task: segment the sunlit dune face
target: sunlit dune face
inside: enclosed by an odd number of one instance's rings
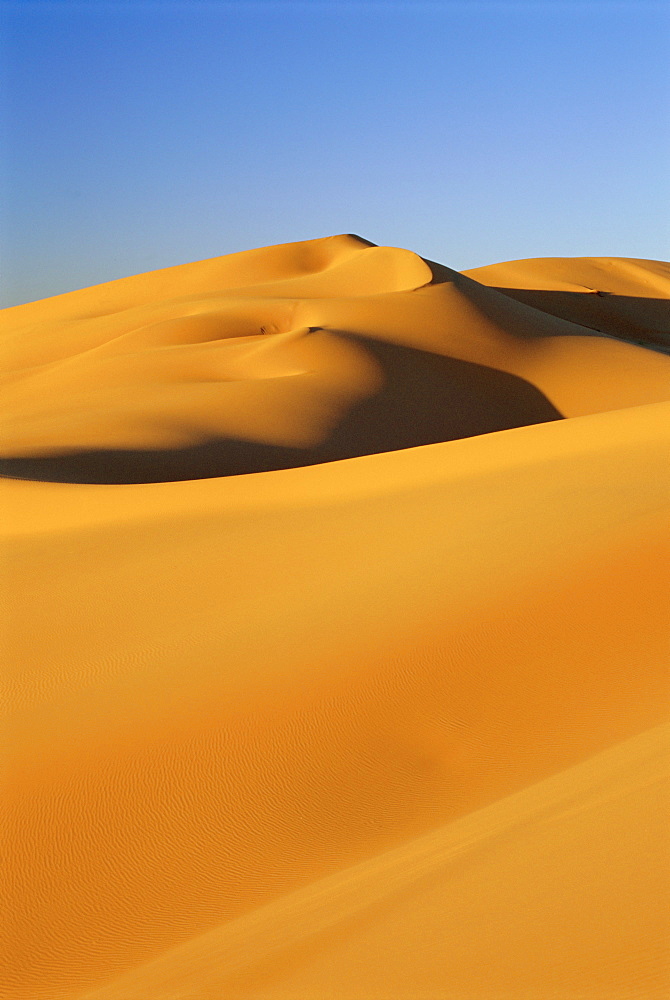
[[[461,275],[412,253],[345,235],[196,262],[4,311],[0,341],[4,370],[0,404],[5,606],[3,731],[9,764],[3,823],[9,919],[3,921],[7,1000],[418,1000],[664,1000],[670,993],[667,822],[667,646],[670,358],[665,352],[669,269],[658,262],[591,259],[510,262]]]

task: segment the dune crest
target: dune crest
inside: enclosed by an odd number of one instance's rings
[[[461,274],[407,251],[340,235],[187,264],[3,311],[2,481],[6,671],[3,725],[9,765],[3,820],[6,974],[2,995],[14,1000],[317,1000],[323,997],[464,1000],[596,1000],[667,996],[670,877],[666,837],[668,686],[670,356],[626,341],[632,327],[650,342],[661,333],[667,264],[609,259],[511,262]]]

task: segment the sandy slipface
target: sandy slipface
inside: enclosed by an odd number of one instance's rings
[[[7,996],[15,1000],[211,1000],[218,997],[552,1000],[668,996],[670,854],[667,837],[668,571],[670,363],[668,354],[670,267],[659,262],[594,259],[518,261],[460,274],[406,251],[341,235],[183,265],[3,311],[2,442],[6,680],[4,731],[9,765],[5,815]]]

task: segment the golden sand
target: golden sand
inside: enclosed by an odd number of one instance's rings
[[[5,815],[6,977],[3,996],[15,1000],[649,1000],[670,994],[670,846],[667,790],[670,372],[670,266],[658,262],[606,259],[519,261],[458,273],[406,251],[341,236],[242,253],[138,276],[5,310],[2,319],[3,393],[0,407],[6,659],[3,731],[8,775]]]

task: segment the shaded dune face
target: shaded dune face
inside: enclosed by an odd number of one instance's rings
[[[664,262],[617,259],[577,258],[573,259],[521,260],[469,270],[463,273],[521,303],[592,330],[650,347],[670,352],[670,266]]]
[[[663,362],[593,337],[594,330],[659,346],[670,333],[665,294],[670,282],[664,266],[655,262],[608,261],[521,261],[459,273],[402,249],[376,246],[356,236],[345,236],[265,248],[140,275],[3,311],[0,349],[4,363],[0,475],[58,482],[115,484],[187,480],[286,469],[457,439],[665,398]]]
[[[0,469],[5,475],[48,481],[115,484],[172,481],[235,475],[299,467],[474,436],[515,427],[560,419],[562,415],[536,387],[515,375],[473,363],[445,357],[394,344],[358,337],[338,331],[336,335],[360,346],[375,363],[381,376],[382,387],[362,400],[354,403],[312,447],[293,447],[223,436],[184,448],[141,450],[118,449],[86,450],[50,456],[11,457],[0,460]]]
[[[645,346],[670,351],[670,303],[668,299],[654,298],[639,298],[600,291],[586,292],[522,289],[499,287],[495,289],[515,300],[545,313],[567,320],[584,328]]]

